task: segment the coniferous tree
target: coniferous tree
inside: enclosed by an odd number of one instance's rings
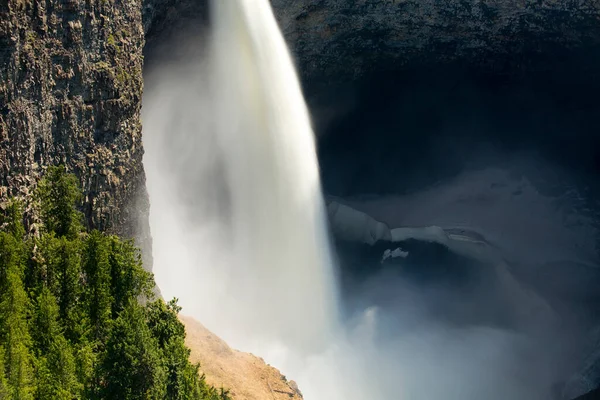
[[[154,285],[153,276],[143,269],[139,251],[132,242],[95,231],[88,233],[82,229],[82,217],[76,206],[80,198],[75,178],[59,167],[52,167],[38,186],[35,205],[41,218],[41,229],[32,237],[25,234],[21,202],[11,201],[0,213],[0,398],[13,400],[138,399],[229,400],[227,392],[210,387],[199,373],[199,366],[189,363],[190,350],[185,346],[185,330],[177,315],[180,309],[176,302],[152,301]]]
[[[38,296],[36,309],[34,335],[40,364],[38,371],[38,384],[37,399],[71,399],[76,397],[82,392],[83,386],[78,380],[76,369],[77,368],[72,346],[66,339],[63,333],[63,329],[59,321],[59,308],[55,296],[45,287]]]
[[[187,370],[190,351],[185,346],[185,329],[182,323],[178,320],[177,315],[180,309],[175,300],[166,305],[162,299],[149,304],[147,309],[148,319],[148,324],[155,338],[157,338],[159,348],[163,353],[166,364],[167,376],[167,394],[166,398],[175,400],[184,399],[186,393],[195,387],[195,381],[187,382],[188,377]]]
[[[93,379],[98,377],[96,371],[98,363],[98,353],[95,351],[93,343],[89,342],[82,342],[75,350],[75,358],[77,378],[82,387],[83,398],[89,399],[93,399],[97,398],[97,393],[98,389],[95,385],[97,382]]]
[[[51,342],[49,351],[47,355],[43,355],[38,358],[36,399],[41,400],[71,400],[79,397],[83,390],[83,385],[79,382],[76,369],[77,367],[70,343],[61,335]]]
[[[94,338],[99,340],[105,338],[108,331],[111,319],[111,307],[113,300],[111,295],[110,256],[110,246],[109,239],[97,231],[93,231],[86,239],[84,250],[84,269],[87,283],[84,294],[91,326],[92,332],[94,332]]]
[[[74,175],[66,173],[65,168],[61,166],[49,167],[44,178],[39,183],[36,194],[39,204],[41,217],[46,231],[53,232],[59,237],[65,236],[71,238],[75,237],[82,231],[82,213],[77,210],[76,205],[81,201],[82,197],[77,181]]]
[[[124,400],[147,399],[164,399],[166,390],[166,373],[157,340],[153,336],[146,323],[145,311],[136,303],[130,302],[116,320],[106,345],[106,352],[102,364],[102,370],[105,381],[105,385],[102,392],[103,398],[119,398]]]
[[[6,367],[4,361],[4,348],[0,345],[0,399],[8,399],[11,393],[6,377],[6,371],[5,373]]]
[[[12,199],[7,204],[6,210],[0,217],[0,224],[3,228],[3,231],[10,234],[14,237],[18,239],[23,239],[25,235],[25,229],[23,223],[23,218],[22,203],[16,200]]]
[[[185,327],[178,318],[178,314],[181,310],[176,298],[167,303],[160,299],[147,305],[147,321],[154,337],[158,339],[158,344],[163,354],[167,371],[167,391],[166,398],[170,400],[199,399],[221,400],[229,398],[226,391],[219,391],[205,384],[204,377],[199,374],[200,366],[189,363],[190,349],[185,346]]]
[[[4,347],[4,361],[6,365],[6,378],[11,391],[11,397],[16,400],[32,399],[34,380],[33,358],[31,352],[31,340],[28,328],[27,321],[29,306],[29,301],[23,283],[23,267],[21,255],[22,245],[12,234],[0,233],[0,268],[3,272],[4,281],[0,291],[0,337],[1,343]]]
[[[138,249],[134,246],[132,241],[123,241],[114,236],[110,238],[111,253],[109,258],[111,282],[111,294],[113,303],[112,314],[114,319],[132,299],[136,299],[141,296],[148,298],[153,296],[152,289],[154,285],[152,275],[143,269],[141,255]]]
[[[82,292],[81,277],[82,272],[81,267],[82,260],[81,253],[81,245],[80,241],[70,241],[65,238],[61,238],[58,243],[57,250],[60,262],[55,267],[57,270],[57,291],[55,295],[58,300],[60,318],[65,328],[65,332],[68,338],[74,341],[81,335],[83,328],[81,325],[84,323],[82,313],[84,311],[80,305],[79,301],[83,294]]]

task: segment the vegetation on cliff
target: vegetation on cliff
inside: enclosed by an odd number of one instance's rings
[[[199,366],[189,363],[190,350],[184,344],[185,330],[177,315],[180,309],[176,301],[153,300],[154,277],[142,268],[139,250],[131,242],[95,231],[86,232],[83,227],[83,217],[75,207],[81,196],[74,177],[65,173],[64,168],[54,167],[49,169],[36,191],[34,205],[41,221],[39,235],[32,237],[25,235],[21,204],[15,200],[8,202],[0,216],[0,399],[32,399],[190,399],[224,400],[229,398],[226,392],[210,387],[199,373]]]

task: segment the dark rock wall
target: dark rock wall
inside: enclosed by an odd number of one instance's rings
[[[296,57],[304,80],[311,82],[319,80],[334,81],[353,79],[369,72],[399,70],[412,65],[427,65],[459,61],[463,65],[498,73],[512,74],[518,71],[556,70],[558,64],[585,70],[589,74],[597,74],[600,56],[597,55],[600,44],[600,0],[318,0],[271,0],[283,31]],[[206,20],[208,0],[146,0],[144,8],[144,24],[151,40],[184,21],[188,25]]]
[[[397,70],[410,63],[439,63],[460,60],[465,64],[491,69],[497,72],[518,69],[555,67],[560,52],[577,48],[587,48],[600,44],[600,2],[596,0],[406,0],[272,0],[286,35],[294,46],[303,74],[312,78],[337,79],[341,77],[354,78],[366,72],[381,70]]]
[[[142,159],[143,152],[140,120],[144,34],[142,26],[141,0],[0,0],[0,197],[23,196],[30,193],[37,179],[48,165],[63,164],[80,178],[85,197],[85,213],[90,227],[137,238],[142,246],[148,246],[148,203]]]
[[[143,0],[143,26],[148,38],[151,40],[184,30],[192,25],[206,23],[208,15],[208,0]]]

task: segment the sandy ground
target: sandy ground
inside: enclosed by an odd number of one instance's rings
[[[186,328],[186,344],[191,350],[191,362],[201,362],[201,372],[205,374],[207,382],[218,388],[223,387],[230,390],[230,394],[234,400],[285,400],[303,399],[294,381],[288,381],[278,370],[267,364],[260,358],[248,353],[244,353],[230,348],[226,343],[191,317],[179,315]]]

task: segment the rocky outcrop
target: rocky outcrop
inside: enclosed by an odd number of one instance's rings
[[[85,197],[85,214],[90,227],[137,238],[142,246],[148,246],[148,204],[142,160],[143,151],[140,120],[144,34],[142,27],[141,1],[103,0],[47,0],[43,1],[9,0],[0,2],[0,197],[25,196],[30,193],[37,179],[48,165],[62,164],[79,177]]]

